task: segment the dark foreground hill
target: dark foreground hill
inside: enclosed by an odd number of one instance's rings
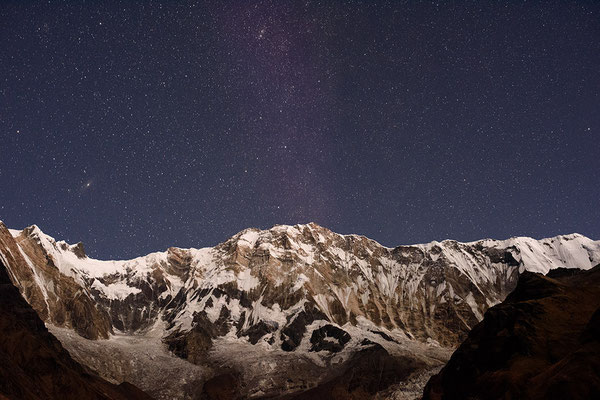
[[[23,298],[15,286],[11,283],[5,266],[0,258],[0,398],[27,400],[42,399],[116,399],[145,400],[151,398],[133,385],[126,383],[114,385],[87,371],[79,364],[74,361],[56,338],[50,334],[37,314]]]
[[[476,325],[439,374],[431,378],[424,391],[424,400],[449,399],[479,399],[483,400],[502,399],[600,399],[600,264],[591,270],[581,271],[560,269],[552,271],[545,276],[536,273],[524,272],[520,277],[516,288],[503,303],[489,309],[480,324]]]

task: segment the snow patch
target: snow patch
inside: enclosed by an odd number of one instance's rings
[[[95,279],[91,287],[99,291],[107,298],[115,300],[123,300],[130,295],[134,295],[142,291],[138,288],[127,285],[125,282],[120,281],[107,285],[105,285],[97,279]]]

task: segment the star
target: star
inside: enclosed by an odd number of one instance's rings
[[[258,39],[263,39],[266,32],[266,28],[261,28],[259,31],[258,35]]]
[[[533,4],[527,7],[525,25],[521,6],[488,2],[480,7],[440,4],[432,14],[428,2],[396,2],[373,0],[368,7],[350,2],[303,2],[307,8],[282,2],[244,2],[229,8],[210,1],[188,9],[174,2],[152,2],[140,7],[125,1],[122,7],[91,5],[82,8],[71,2],[16,2],[1,15],[0,31],[6,56],[0,63],[2,115],[0,123],[3,162],[0,173],[2,216],[13,227],[47,220],[49,231],[75,232],[92,209],[108,216],[121,216],[122,231],[111,218],[95,218],[92,230],[110,233],[99,238],[93,250],[99,257],[133,257],[171,245],[194,247],[215,245],[243,228],[316,220],[329,229],[368,235],[388,245],[428,242],[446,235],[458,240],[525,235],[542,237],[575,231],[600,239],[599,212],[592,199],[600,197],[597,118],[592,109],[599,95],[600,41],[588,32],[600,10],[600,2]],[[146,237],[151,221],[164,221],[147,240],[130,239]],[[170,23],[178,27],[164,35]]]

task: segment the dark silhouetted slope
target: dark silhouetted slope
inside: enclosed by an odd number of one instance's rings
[[[424,400],[451,399],[480,399],[484,400],[501,399],[599,399],[600,393],[600,265],[588,271],[579,271],[560,269],[551,271],[547,276],[526,272],[521,275],[517,286],[504,302],[488,310],[480,324],[476,325],[439,374],[431,378],[425,389]]]

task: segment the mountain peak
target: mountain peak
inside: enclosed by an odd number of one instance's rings
[[[43,234],[43,233],[39,227],[35,224],[32,225],[27,227],[22,231],[28,236],[30,236]]]

